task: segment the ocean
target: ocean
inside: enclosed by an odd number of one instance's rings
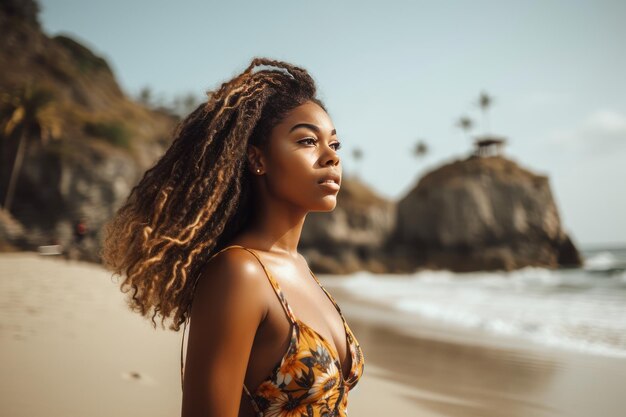
[[[448,271],[421,271],[411,275],[399,275],[373,274],[363,271],[329,282],[333,287],[338,286],[359,298],[386,309],[390,309],[431,322],[483,331],[491,334],[518,337],[544,345],[596,355],[626,358],[626,247],[581,249],[585,261],[583,268],[553,270],[529,267],[510,272],[453,273]]]

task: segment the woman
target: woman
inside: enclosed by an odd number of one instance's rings
[[[176,332],[189,318],[190,324],[183,383],[182,416],[196,416],[347,416],[347,394],[362,375],[364,364],[361,348],[332,297],[322,286],[296,249],[308,211],[333,211],[341,181],[340,144],[334,126],[316,92],[315,82],[304,69],[279,61],[255,58],[243,73],[226,82],[178,126],[173,143],[162,158],[145,175],[105,230],[103,261],[114,272],[125,275],[121,290],[133,292],[128,305],[145,316],[161,316],[161,326],[167,318]],[[253,72],[260,65],[277,67]]]

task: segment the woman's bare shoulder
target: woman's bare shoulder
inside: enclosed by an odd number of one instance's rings
[[[205,275],[212,272],[239,272],[245,276],[251,277],[258,274],[259,271],[263,272],[263,271],[259,262],[251,252],[241,247],[233,246],[214,254],[204,266],[201,274]]]
[[[198,283],[194,292],[194,298],[193,305],[197,302],[215,304],[241,299],[247,300],[251,308],[255,307],[265,316],[268,304],[264,296],[263,285],[267,285],[264,271],[261,265],[254,255],[242,248],[233,247],[214,255],[203,267],[200,273]]]

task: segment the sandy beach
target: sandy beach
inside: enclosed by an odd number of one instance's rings
[[[43,256],[33,253],[0,254],[0,416],[54,417],[79,416],[175,416],[180,414],[181,395],[179,361],[181,334],[152,328],[151,324],[126,308],[123,295],[109,273],[96,265]],[[348,412],[353,417],[384,416],[514,416],[614,417],[625,415],[626,403],[623,388],[626,381],[626,360],[548,348],[518,340],[501,338],[416,321],[392,311],[381,312],[333,285],[334,277],[320,275],[319,279],[335,297],[362,347],[366,361],[363,377],[350,393]]]

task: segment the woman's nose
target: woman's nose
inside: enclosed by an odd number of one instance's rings
[[[332,165],[336,165],[339,163],[340,159],[336,151],[331,148],[328,149],[330,149],[323,157],[324,165],[328,165],[329,163]]]

